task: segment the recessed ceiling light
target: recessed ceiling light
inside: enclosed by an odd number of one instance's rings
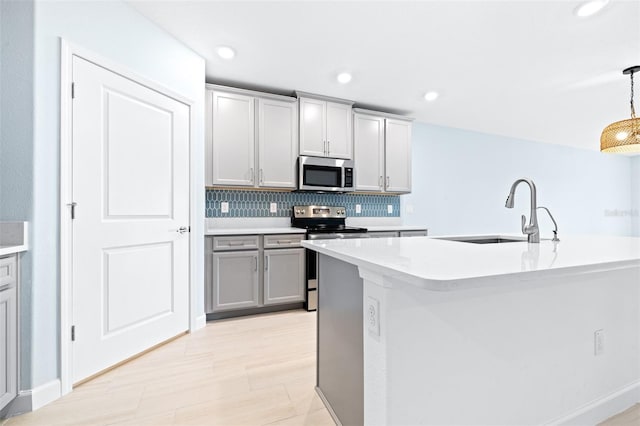
[[[234,58],[236,53],[234,49],[228,46],[221,46],[217,48],[217,55],[224,59],[229,60]]]
[[[345,84],[350,82],[352,78],[352,76],[350,73],[346,72],[341,72],[343,73],[338,74],[337,79],[338,82],[342,84]]]
[[[437,99],[439,95],[439,93],[435,91],[429,91],[424,95],[424,99],[427,101],[433,101]]]
[[[578,6],[575,10],[576,16],[581,17],[586,17],[591,16],[597,13],[603,9],[609,2],[609,0],[592,0],[583,3]]]

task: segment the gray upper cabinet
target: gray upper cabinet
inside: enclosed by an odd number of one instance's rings
[[[296,163],[298,154],[298,140],[297,111],[295,102],[286,102],[270,99],[258,99],[258,186],[262,187],[283,188],[296,188]]]
[[[365,191],[382,192],[384,189],[384,118],[365,114],[360,114],[356,113],[354,116],[354,149],[356,170],[355,177],[355,183],[356,191]]]
[[[15,273],[16,269],[16,255],[0,258],[0,410],[7,406],[17,395],[17,320],[16,277]]]
[[[239,187],[296,188],[296,162],[298,154],[298,129],[297,100],[290,97],[266,94],[244,90],[212,85],[207,85],[206,154],[206,186]]]
[[[259,262],[259,253],[257,249],[250,251],[241,251],[213,253],[212,258],[212,274],[213,272],[211,311],[215,312],[234,309],[257,307],[259,303],[259,282],[258,278]]]
[[[336,158],[352,159],[353,155],[352,130],[352,101],[330,100],[333,98],[317,98],[304,96],[299,96],[300,136],[300,155]]]
[[[406,193],[411,192],[411,122],[407,121],[385,118],[385,171],[386,175],[385,184],[385,192]]]
[[[409,119],[394,115],[359,109],[355,109],[353,117],[354,125],[354,152],[356,172],[356,191],[377,192],[406,193],[411,192],[411,129],[412,123]]]
[[[264,304],[268,305],[297,302],[305,301],[304,280],[304,248],[297,248],[295,249],[276,249],[264,251]]]
[[[228,186],[253,186],[255,179],[255,167],[254,162],[255,146],[254,115],[254,97],[217,91],[210,91],[211,111],[210,122],[212,122],[211,151],[211,185]]]

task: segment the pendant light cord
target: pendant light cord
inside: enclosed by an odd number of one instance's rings
[[[631,118],[635,120],[636,116],[634,105],[634,74],[633,70],[630,74],[631,84],[631,97],[630,101],[631,111]]]

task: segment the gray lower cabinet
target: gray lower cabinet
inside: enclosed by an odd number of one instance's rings
[[[400,234],[401,237],[408,237],[423,236],[427,236],[429,231],[425,230],[415,230],[413,231],[401,231]]]
[[[16,263],[16,255],[0,258],[0,411],[17,396],[17,332]]]
[[[212,257],[213,263],[212,267],[213,277],[212,312],[225,310],[257,307],[259,303],[259,287],[258,270],[259,250],[241,251],[213,253]]]
[[[373,232],[368,232],[367,234],[369,238],[381,238],[398,237],[398,232],[394,231],[371,231]]]
[[[245,309],[260,308],[275,305],[305,302],[305,252],[300,243],[304,238],[304,234],[279,234],[277,235],[255,235],[207,236],[205,240],[205,294],[206,312],[211,314],[236,310],[246,313]]]
[[[304,272],[304,256],[305,252],[303,248],[297,248],[295,249],[276,249],[264,251],[264,305],[269,305],[305,301]]]

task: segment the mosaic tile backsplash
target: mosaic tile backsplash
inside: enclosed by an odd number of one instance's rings
[[[290,217],[292,206],[297,205],[326,205],[345,206],[347,210],[347,217],[400,217],[400,199],[398,195],[331,194],[306,193],[302,192],[248,191],[209,189],[206,192],[206,217],[220,218],[225,217]],[[221,204],[224,200],[229,203],[229,213],[221,213]],[[270,205],[273,202],[277,203],[277,213],[270,213]],[[356,214],[356,204],[361,204],[361,213]],[[392,205],[393,213],[388,213],[388,205]]]

